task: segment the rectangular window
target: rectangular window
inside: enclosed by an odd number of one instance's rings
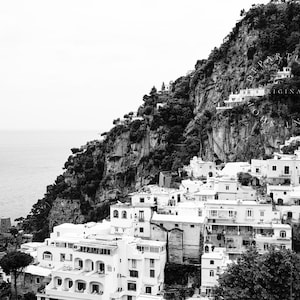
[[[277,167],[276,169],[276,166],[272,166],[272,170],[275,171],[276,171]]]
[[[40,282],[40,278],[38,277],[36,277],[36,284],[39,284]]]
[[[146,287],[145,290],[146,294],[151,294],[152,290],[151,292],[151,287]]]
[[[129,270],[130,277],[133,277],[137,278],[138,276],[138,271],[134,270]]]
[[[143,233],[144,232],[144,228],[142,227],[139,228],[140,233]]]
[[[150,277],[153,278],[155,277],[155,270],[150,270]]]
[[[211,293],[211,289],[206,289],[206,295],[210,295]]]
[[[289,166],[285,166],[284,169],[284,174],[288,175],[289,173]]]
[[[150,259],[150,268],[154,268],[155,260],[154,259]]]
[[[229,190],[229,185],[226,185],[225,189],[226,187],[226,190]]]
[[[159,253],[159,248],[157,247],[150,247],[150,252],[157,253]]]
[[[139,222],[144,222],[144,211],[139,211]]]
[[[210,214],[212,217],[216,217],[217,215],[217,210],[212,210],[211,209]]]
[[[259,173],[259,168],[256,168],[256,173]]]
[[[144,198],[140,198],[140,203],[144,203],[145,201],[145,199]]]
[[[60,261],[63,262],[65,261],[65,254],[60,254]]]
[[[260,216],[263,217],[264,215],[264,211],[260,211]]]
[[[193,223],[192,225],[190,225],[191,228],[195,228],[194,227]]]
[[[234,212],[230,210],[229,211],[229,217],[233,217],[234,216]]]
[[[247,216],[248,218],[252,218],[253,217],[253,213],[252,209],[248,209],[247,212]]]
[[[128,291],[136,291],[136,283],[132,283],[128,282]]]
[[[132,259],[132,268],[136,268],[137,264],[137,263],[136,259]]]

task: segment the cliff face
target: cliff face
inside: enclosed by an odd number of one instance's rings
[[[231,92],[236,92],[243,88],[250,88],[266,85],[278,68],[293,64],[294,79],[283,83],[282,87],[299,88],[299,65],[295,62],[300,46],[300,5],[292,3],[279,5],[270,4],[253,7],[236,25],[232,32],[228,35],[220,48],[215,48],[206,60],[198,61],[193,72],[176,80],[167,91],[163,90],[159,92],[153,87],[149,95],[143,96],[143,103],[138,110],[138,118],[134,118],[130,112],[123,121],[114,120],[115,126],[104,136],[104,141],[94,141],[78,149],[72,149],[73,153],[66,162],[64,174],[58,177],[55,183],[48,187],[45,197],[37,202],[22,225],[26,230],[35,232],[35,240],[40,240],[47,236],[53,225],[68,221],[72,222],[99,221],[109,214],[109,205],[116,200],[126,199],[128,194],[143,185],[156,182],[159,171],[164,170],[176,171],[185,164],[189,163],[190,158],[200,153],[204,159],[227,161],[248,160],[252,158],[263,158],[271,155],[274,150],[278,149],[278,145],[293,134],[300,134],[295,121],[300,115],[300,109],[297,103],[297,95],[267,95],[263,99],[250,101],[251,106],[243,105],[230,111],[216,112],[216,105],[226,100]]]

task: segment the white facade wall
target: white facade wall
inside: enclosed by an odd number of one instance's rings
[[[271,159],[267,160],[267,178],[270,179],[278,178],[283,180],[285,179],[289,179],[291,184],[294,186],[299,186],[300,184],[300,160],[298,159],[286,159],[283,158],[279,159]],[[289,157],[293,157],[295,156],[291,156]]]
[[[288,185],[269,185],[268,183],[267,188],[267,194],[269,195],[273,195],[273,199],[275,203],[279,205],[288,204],[291,202],[290,194],[293,188],[292,186]]]
[[[251,175],[259,178],[265,176],[267,176],[267,162],[266,160],[262,160],[252,159],[251,162]]]
[[[215,248],[214,252],[204,253],[201,258],[201,295],[205,296],[205,295],[209,296],[214,287],[218,284],[219,275],[223,273],[227,266],[231,261],[230,261],[225,248]]]
[[[276,209],[280,212],[283,219],[284,220],[290,219],[292,222],[297,223],[300,221],[300,206],[298,205],[286,205],[282,206],[276,206]]]
[[[134,235],[138,237],[145,238],[150,238],[150,224],[152,216],[152,208],[141,205],[139,207],[138,205],[134,207],[134,216],[136,221],[136,225]]]
[[[204,161],[199,157],[194,156],[190,161],[190,165],[186,167],[185,168],[185,169],[190,177],[195,178],[201,178],[203,177],[208,178],[215,177],[216,175],[216,166],[214,162]]]
[[[272,210],[272,204],[260,204],[254,201],[230,201],[230,203],[226,203],[226,201],[221,202],[217,200],[209,202],[205,203],[206,218],[210,219],[214,219],[216,223],[223,222],[223,221],[234,223],[243,223],[241,224],[247,223],[251,224],[261,222],[271,222],[275,220],[280,220],[280,214]]]
[[[91,300],[95,299],[109,299],[114,298],[120,300],[132,296],[134,300],[138,295],[145,294],[155,295],[162,289],[164,280],[164,274],[163,272],[166,260],[166,250],[165,243],[150,240],[144,241],[139,238],[110,235],[97,235],[94,230],[87,229],[86,232],[82,232],[81,240],[76,232],[76,225],[73,226],[73,241],[68,227],[67,232],[64,237],[63,228],[55,228],[54,232],[60,231],[59,237],[48,238],[44,246],[38,247],[38,257],[41,258],[40,266],[49,267],[49,261],[51,264],[51,270],[52,280],[46,287],[45,294],[37,294],[38,298],[67,300],[74,299],[87,299]]]
[[[181,181],[180,190],[181,190],[185,193],[194,193],[200,191],[203,187],[203,181],[199,180],[194,180],[186,179],[188,180],[183,180]]]
[[[169,188],[165,188],[157,186],[148,186],[144,188],[147,189],[147,192],[142,192],[144,191],[133,193],[131,195],[131,202],[132,206],[143,205],[147,205],[153,207],[151,206],[163,207],[171,204],[174,205],[182,201],[184,192],[183,190]]]

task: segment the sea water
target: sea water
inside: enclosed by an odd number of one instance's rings
[[[71,153],[70,149],[79,147],[89,141],[94,140],[99,138],[98,132],[96,131],[0,131],[0,217],[10,217],[13,223],[15,218],[24,217],[30,212],[32,205],[45,194],[47,185],[54,183],[57,176],[63,173],[63,168],[64,164]]]

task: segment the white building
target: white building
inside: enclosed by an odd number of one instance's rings
[[[291,249],[291,229],[289,225],[281,224],[281,215],[280,211],[274,210],[271,204],[262,204],[255,201],[225,201],[215,200],[204,203],[207,222],[205,233],[205,240],[217,247],[225,247],[228,254],[233,258],[245,251],[251,245],[257,245],[260,252],[265,251],[271,245],[281,248]],[[281,230],[286,231],[285,237],[279,235]],[[204,249],[206,253],[208,249]]]
[[[284,79],[291,78],[294,76],[291,73],[291,68],[289,67],[284,67],[282,71],[278,71],[275,76],[274,78],[274,82],[275,84],[279,82]]]
[[[199,157],[194,156],[190,161],[190,165],[184,167],[185,171],[187,172],[190,177],[198,179],[201,178],[205,178],[215,177],[216,175],[216,166],[215,162],[204,161]]]
[[[229,258],[228,254],[226,252],[226,248],[211,247],[211,245],[206,245],[209,247],[209,251],[203,254],[201,258],[201,296],[205,296],[209,297],[213,296],[213,290],[216,285],[217,287],[219,275],[223,273],[226,269],[228,265],[233,262]]]
[[[37,249],[45,243],[37,242],[29,242],[21,245],[20,250],[20,251],[30,255],[33,257],[34,261],[34,263],[37,262]]]
[[[229,96],[228,100],[224,100],[225,106],[221,106],[219,105],[216,110],[224,110],[231,109],[237,106],[245,103],[252,98],[262,97],[266,95],[266,90],[263,86],[258,88],[244,89],[240,90],[238,94],[231,93]]]
[[[292,155],[287,155],[283,154],[275,153],[273,159],[267,159],[267,177],[269,184],[274,185],[279,185],[277,184],[286,185],[290,185],[296,186],[300,185],[300,161],[299,152],[298,150]]]
[[[182,180],[179,188],[181,188],[179,189],[185,192],[183,193],[194,193],[200,191],[200,189],[202,189],[204,184],[203,181],[199,180],[184,179],[186,180]]]
[[[290,204],[291,200],[290,196],[292,189],[293,191],[293,186],[289,185],[284,185],[278,184],[280,185],[274,185],[268,184],[267,187],[267,193],[273,200],[275,204],[280,205]]]
[[[152,209],[152,205],[146,202],[135,202],[134,206],[128,204],[120,203],[110,206],[111,226],[111,234],[125,234],[130,236],[134,236],[146,238],[150,238],[150,223],[153,211]]]
[[[267,176],[267,160],[263,160],[253,159],[251,161],[251,175],[256,177],[259,178]]]
[[[153,241],[122,235],[112,235],[108,234],[110,230],[109,222],[99,224],[91,223],[81,225],[65,224],[54,227],[54,231],[44,245],[38,248],[38,255],[40,266],[51,270],[51,282],[45,287],[45,292],[37,295],[38,300],[44,300],[55,299],[60,300],[87,299],[91,300],[95,299],[135,299],[142,294],[157,295],[163,289],[164,275],[164,268],[166,260],[166,248],[164,242]]]
[[[221,201],[226,200],[256,200],[257,198],[256,191],[250,186],[243,186],[238,182],[236,178],[232,178],[224,177],[215,182],[215,188],[216,194],[215,198]]]
[[[137,192],[130,194],[132,207],[139,206],[140,205],[154,207],[162,207],[170,205],[175,205],[180,202],[183,198],[184,191],[178,189],[161,187],[156,185],[149,185],[142,188]]]

